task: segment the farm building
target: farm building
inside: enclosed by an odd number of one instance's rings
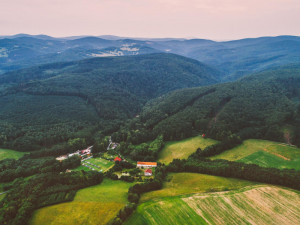
[[[144,175],[147,176],[152,176],[152,170],[151,169],[147,169],[146,171],[145,169]]]
[[[119,161],[119,162],[123,160],[119,157],[116,157],[114,160],[115,162],[118,161]]]
[[[157,163],[155,162],[137,162],[137,168],[148,168],[157,167]]]

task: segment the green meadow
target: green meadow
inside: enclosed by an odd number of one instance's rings
[[[114,164],[114,161],[110,161],[100,158],[92,158],[85,161],[88,162],[89,162],[100,167],[103,171],[104,172],[111,168]]]
[[[0,149],[0,161],[8,158],[17,159],[21,158],[21,157],[26,153],[17,151],[6,149]]]
[[[105,178],[101,184],[82,189],[77,192],[75,197],[72,202],[63,203],[42,208],[36,211],[35,212],[30,222],[31,225],[50,224],[58,224],[63,225],[74,224],[79,225],[106,224],[115,217],[119,210],[124,207],[127,202],[127,195],[129,187],[134,184],[120,181],[113,181]]]
[[[251,139],[245,141],[240,145],[230,150],[224,152],[218,155],[210,158],[213,159],[222,159],[247,163],[251,163],[259,165],[265,167],[270,167],[282,169],[284,168],[295,169],[300,170],[300,149],[296,147],[287,145],[282,143],[275,142],[264,140]]]
[[[210,145],[217,143],[217,141],[212,139],[207,138],[203,138],[200,136],[190,138],[179,141],[175,141],[167,142],[162,150],[159,154],[158,159],[159,157],[159,162],[167,164],[171,162],[174,159],[185,159],[187,158],[199,148],[203,149]]]
[[[238,179],[221,177],[195,173],[169,173],[166,180],[163,185],[163,189],[146,193],[141,196],[141,202],[146,202],[146,201],[158,198],[190,194],[208,192],[220,191],[238,189],[243,187],[256,185],[257,183],[252,182]]]
[[[102,158],[90,158],[90,159],[83,161],[82,164],[85,164],[97,171],[102,170],[102,172],[104,172],[108,170],[114,165],[114,161],[110,161]],[[75,169],[74,170],[74,171],[78,171],[82,170],[86,171],[90,171],[91,169],[85,166],[81,165]],[[88,162],[92,164],[90,164],[86,163]],[[96,167],[92,165],[96,165],[97,167]],[[100,167],[100,169],[98,168],[99,167]]]

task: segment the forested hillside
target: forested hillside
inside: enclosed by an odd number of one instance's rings
[[[213,69],[197,61],[180,56],[162,53],[137,56],[101,58],[94,58],[81,61],[62,63],[48,64],[0,75],[0,100],[1,104],[0,113],[0,146],[21,150],[34,150],[46,146],[50,146],[56,143],[67,141],[71,138],[91,138],[92,134],[99,130],[103,133],[109,133],[116,130],[126,119],[134,117],[148,100],[177,89],[213,84],[217,82],[220,74]]]
[[[210,137],[220,140],[233,134],[239,135],[242,139],[251,138],[267,139],[287,142],[285,143],[300,145],[299,129],[300,125],[300,65],[297,64],[248,76],[241,80],[232,83],[218,84],[212,86],[178,90],[149,102],[143,109],[139,117],[132,120],[118,132],[113,135],[114,139],[118,141],[125,141],[137,144],[151,140],[155,138],[159,135],[163,135],[165,140],[177,140],[203,133]]]

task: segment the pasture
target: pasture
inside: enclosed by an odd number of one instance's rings
[[[203,149],[210,145],[217,143],[217,141],[212,139],[207,138],[203,138],[200,136],[195,136],[197,137],[193,137],[179,141],[175,141],[167,142],[164,147],[159,154],[158,159],[159,157],[159,162],[167,164],[171,162],[172,162],[173,159],[185,159],[187,158],[199,148]]]
[[[237,179],[231,178],[227,178],[202,174],[194,173],[169,173],[167,178],[163,185],[163,189],[146,193],[141,196],[141,202],[143,202],[154,199],[158,198],[174,196],[191,194],[207,192],[211,192],[229,190],[237,189],[248,186],[252,186],[258,183],[256,183],[244,180]]]
[[[110,161],[105,159],[99,158],[91,158],[87,160],[84,162],[89,162],[101,168],[103,171],[104,172],[111,168],[114,164],[114,161]]]
[[[291,146],[281,143],[264,140],[249,139],[245,141],[240,145],[230,150],[224,152],[218,155],[210,158],[213,159],[223,159],[231,161],[235,161],[247,163],[251,163],[266,167],[272,167],[280,169],[287,168],[292,169],[300,169],[300,149],[296,147]]]
[[[249,187],[238,190],[223,192],[194,194],[187,196],[179,196],[162,198],[145,202],[139,205],[134,214],[126,221],[125,225],[142,225],[146,224],[153,225],[175,225],[188,224],[192,225],[207,224],[234,224],[238,225],[249,224],[263,224],[276,225],[280,224],[284,225],[299,224],[300,218],[300,196],[298,192],[273,186],[260,185],[249,188]]]
[[[18,159],[22,157],[25,153],[26,152],[22,152],[6,149],[1,149],[0,147],[0,161],[6,159],[10,158],[13,159]]]
[[[88,165],[90,168],[87,167],[83,165],[81,165],[75,169],[74,170],[74,171],[78,171],[82,170],[87,171],[91,171],[93,169],[97,171],[103,170],[101,171],[104,172],[108,170],[114,165],[114,161],[110,161],[102,158],[91,158],[87,160],[86,160],[81,163],[82,164]]]
[[[119,210],[124,207],[127,202],[127,194],[129,187],[134,184],[120,181],[113,181],[105,178],[101,184],[82,189],[77,192],[75,197],[72,202],[58,204],[42,208],[36,211],[31,219],[30,224],[34,225],[45,224],[59,224],[63,225],[72,224],[82,225],[95,224],[105,224],[115,217]]]

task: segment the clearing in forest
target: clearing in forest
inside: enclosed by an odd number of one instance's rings
[[[8,158],[17,159],[21,158],[21,157],[26,153],[17,151],[6,149],[0,149],[0,161]]]
[[[185,159],[187,158],[199,148],[203,149],[202,150],[208,146],[212,145],[217,143],[217,141],[212,139],[207,138],[203,138],[200,136],[195,136],[197,137],[193,137],[179,141],[175,141],[167,142],[164,147],[159,154],[159,162],[167,164],[171,162],[172,162],[173,159]]]

